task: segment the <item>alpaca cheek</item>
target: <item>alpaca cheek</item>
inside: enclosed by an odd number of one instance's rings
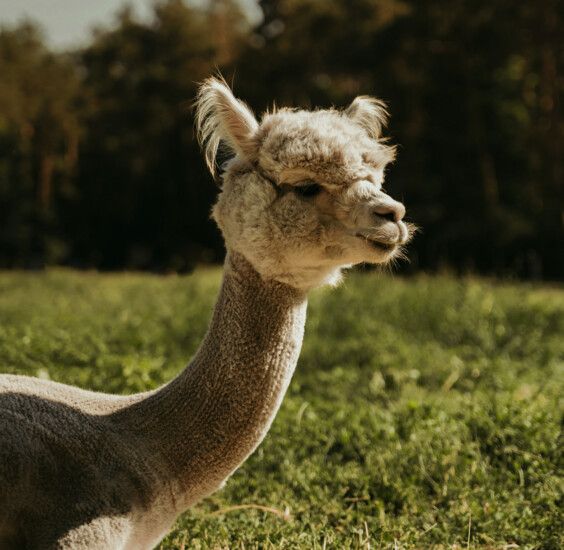
[[[337,260],[343,257],[344,255],[344,248],[339,245],[330,245],[325,247],[324,251],[326,258],[333,260]]]
[[[230,226],[229,219],[224,215],[224,211],[219,202],[214,205],[211,213],[211,217],[217,225],[226,243],[229,243],[232,239],[234,237],[233,232]]]

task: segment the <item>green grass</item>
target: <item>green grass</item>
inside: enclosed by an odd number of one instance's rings
[[[267,439],[222,490],[181,517],[161,548],[460,548],[562,548],[562,457],[559,445],[564,347],[564,291],[557,288],[444,277],[393,278],[372,274],[351,274],[338,290],[321,289],[311,297],[305,343],[294,380]],[[0,273],[0,371],[45,377],[98,390],[127,393],[152,388],[175,375],[195,351],[207,325],[221,276],[219,270],[202,270],[189,277],[158,277],[146,275],[103,275],[56,271],[43,274]],[[286,521],[273,512],[231,507],[250,504],[290,511]]]

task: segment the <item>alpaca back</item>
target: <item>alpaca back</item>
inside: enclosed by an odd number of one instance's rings
[[[26,546],[45,547],[90,518],[111,518],[119,524],[121,518],[129,518],[150,507],[155,497],[157,469],[135,436],[113,421],[111,413],[130,403],[131,399],[94,393],[56,383],[20,376],[0,375],[0,520],[0,542],[15,541],[26,535]],[[100,540],[104,540],[104,530],[108,529],[107,521],[101,529]],[[39,538],[33,540],[34,532]]]

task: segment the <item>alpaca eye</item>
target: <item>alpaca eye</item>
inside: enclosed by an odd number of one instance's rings
[[[295,186],[293,189],[295,193],[303,197],[309,198],[317,195],[322,189],[320,185],[314,182],[304,182],[303,184]]]

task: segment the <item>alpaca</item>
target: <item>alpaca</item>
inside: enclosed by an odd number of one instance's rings
[[[394,158],[394,150],[380,137],[387,115],[383,103],[370,97],[357,97],[346,110],[305,111],[284,109],[265,114],[259,122],[245,104],[235,98],[224,81],[212,77],[201,86],[196,104],[196,125],[211,174],[216,172],[216,156],[220,142],[232,155],[223,170],[221,191],[211,214],[223,234],[227,249],[222,286],[206,336],[192,361],[175,379],[157,390],[130,396],[106,395],[26,376],[0,375],[0,548],[58,548],[147,549],[156,546],[181,512],[218,489],[258,446],[269,429],[291,379],[301,347],[308,291],[321,285],[337,283],[342,269],[360,262],[382,264],[398,256],[413,231],[403,220],[405,208],[381,190],[385,166]]]

